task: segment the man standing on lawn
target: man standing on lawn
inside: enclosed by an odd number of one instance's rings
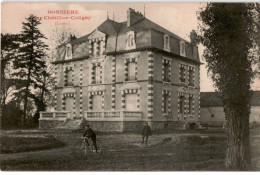
[[[142,135],[142,143],[144,143],[144,138],[145,140],[146,145],[148,140],[149,135],[150,137],[152,133],[151,134],[151,129],[149,125],[148,124],[147,122],[143,128]]]
[[[84,134],[83,133],[83,137],[87,137],[89,139],[90,138],[91,139],[97,153],[96,137],[96,136],[95,132],[91,129],[89,125],[86,125],[86,130]],[[88,140],[86,140],[86,142],[89,146]]]

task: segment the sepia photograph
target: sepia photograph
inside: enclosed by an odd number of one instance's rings
[[[260,3],[256,2],[231,3],[199,2],[158,2],[140,1],[133,2],[1,2],[1,37],[0,146],[0,171],[6,171],[158,171],[260,171]]]

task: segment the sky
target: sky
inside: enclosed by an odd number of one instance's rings
[[[156,3],[145,3],[145,11],[144,8],[144,3],[140,2],[130,3],[111,3],[107,2],[91,3],[45,3],[41,2],[33,3],[9,3],[5,2],[2,3],[1,18],[1,31],[4,33],[19,33],[22,29],[22,23],[29,14],[33,14],[38,17],[53,16],[71,17],[73,16],[77,19],[60,20],[46,19],[42,19],[39,28],[42,33],[49,39],[52,35],[52,30],[57,27],[62,27],[62,25],[57,25],[57,22],[65,22],[67,26],[74,30],[81,36],[88,34],[97,28],[109,15],[109,18],[119,22],[126,21],[127,14],[127,10],[129,7],[141,12],[143,15],[145,13],[145,17],[160,25],[168,30],[189,41],[189,35],[192,29],[197,30],[199,22],[197,18],[197,13],[201,8],[205,6],[205,3],[172,2]],[[200,74],[201,92],[214,91],[213,82],[207,74],[206,63],[203,58],[202,55],[204,49],[203,46],[199,45],[199,50],[201,62],[205,64],[201,65]],[[58,15],[48,14],[48,11],[57,10],[68,10],[78,10],[79,14],[73,15]],[[253,90],[260,90],[260,80],[258,77],[251,86]],[[82,20],[85,16],[86,20]]]

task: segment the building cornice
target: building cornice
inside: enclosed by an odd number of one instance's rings
[[[202,62],[185,57],[169,52],[165,51],[166,50],[159,49],[155,47],[148,46],[148,47],[137,48],[135,49],[125,50],[117,51],[105,52],[104,55],[119,55],[129,53],[143,51],[148,51],[157,52],[165,55],[166,56],[173,57],[180,60],[190,62],[201,65],[202,64],[203,64]],[[89,56],[85,56],[83,57],[75,58],[67,60],[61,60],[52,62],[52,64],[59,64],[73,62],[87,59],[91,58]]]
[[[86,56],[83,56],[85,57],[74,58],[67,60],[60,60],[52,62],[52,64],[59,64],[73,62],[87,59],[90,57]]]
[[[118,55],[127,53],[143,51],[149,51],[161,53],[165,55],[166,56],[168,56],[176,58],[180,60],[182,60],[190,62],[197,64],[203,64],[202,62],[195,60],[185,57],[169,52],[163,50],[155,47],[147,46],[149,47],[135,48],[137,49],[125,50],[119,51],[105,52],[106,55]]]

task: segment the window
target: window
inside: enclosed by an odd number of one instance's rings
[[[96,48],[97,46],[96,50],[96,54],[98,57],[101,53],[100,54],[101,50],[101,41],[99,41],[98,40],[97,44]]]
[[[185,67],[186,66],[182,65],[180,67],[180,82],[185,83],[185,73],[186,69],[185,71]]]
[[[97,83],[101,83],[101,66],[95,66],[95,72],[94,70],[95,77],[95,81],[93,82]]]
[[[164,93],[163,96],[164,96],[163,99],[163,113],[168,113],[168,106],[169,98],[169,94],[168,93]]]
[[[180,101],[178,102],[180,102],[179,107],[179,111],[182,115],[184,112],[184,107],[185,103],[184,105],[185,100],[185,96],[184,95],[180,95],[179,98]]]
[[[188,74],[189,80],[189,86],[194,86],[194,68],[191,68],[190,66]]]
[[[164,35],[164,50],[170,51],[169,38],[169,36],[168,35]]]
[[[134,38],[133,34],[129,34],[128,37],[128,46],[133,46],[134,44]]]
[[[136,63],[134,62],[129,62],[128,65],[128,80],[135,80],[136,79],[135,74]]]
[[[185,53],[185,44],[183,42],[181,45],[181,52],[184,53]]]
[[[71,47],[69,46],[67,46],[66,53],[67,53],[67,57],[70,57],[71,55]]]
[[[92,98],[93,107],[93,111],[101,111],[102,109],[102,96],[100,95],[93,95]]]
[[[72,73],[72,69],[68,69],[70,70],[66,70],[65,75],[66,73],[65,82],[65,86],[72,86],[73,84]]]
[[[138,79],[137,78],[137,60],[136,58],[132,58],[130,59],[125,59],[125,72],[124,70],[125,77],[125,81],[134,80]]]
[[[125,94],[125,98],[126,106],[125,105],[126,110],[131,111],[136,111],[138,110],[137,95],[138,94]]]
[[[66,97],[65,102],[65,110],[68,111],[73,111],[73,98],[69,97]]]
[[[66,51],[65,59],[67,60],[68,59],[72,59],[72,49],[71,44],[67,44],[66,46],[65,53]]]
[[[193,96],[190,95],[189,98],[189,104],[188,113],[191,114],[192,114],[193,108]]]
[[[94,42],[91,42],[91,54],[93,57],[95,49],[94,46],[95,48]]]
[[[185,57],[186,56],[185,47],[185,42],[184,41],[180,41],[180,55]]]
[[[135,39],[135,35],[134,31],[129,31],[127,34],[127,36],[126,41],[127,39],[126,45],[126,49],[135,49],[136,47]]]
[[[163,81],[168,82],[170,82],[170,74],[169,69],[170,71],[170,67],[169,63],[163,63],[164,65],[163,69],[164,67],[164,72],[163,70],[164,74],[163,77]]]
[[[214,118],[214,114],[211,114],[211,118]]]

